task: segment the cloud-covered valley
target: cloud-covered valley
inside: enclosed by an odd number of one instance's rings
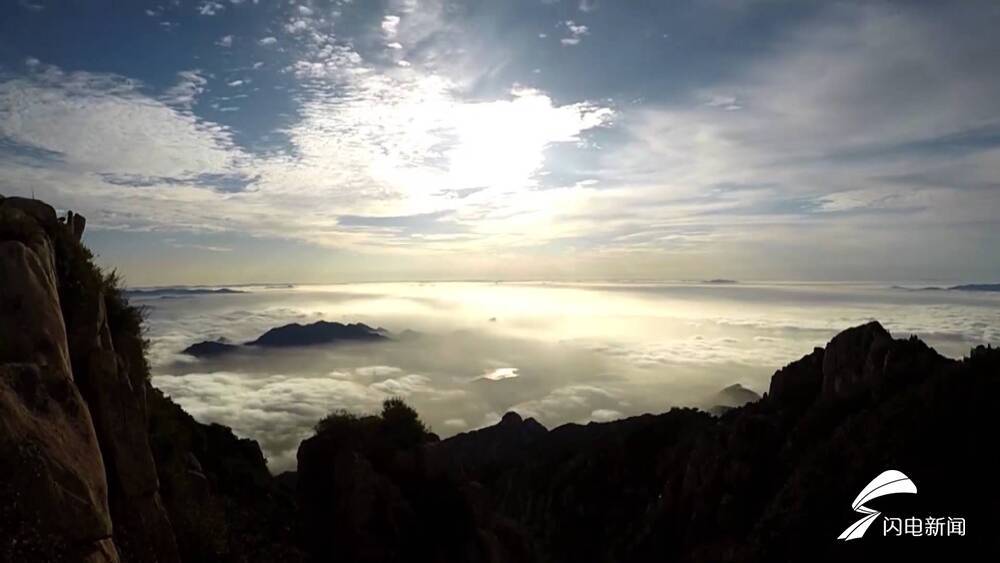
[[[374,412],[386,397],[402,397],[415,406],[434,431],[445,436],[491,424],[511,409],[551,426],[569,422],[601,421],[646,412],[660,412],[676,405],[705,405],[707,398],[735,382],[762,393],[775,369],[805,354],[844,328],[878,317],[894,335],[918,334],[946,355],[961,356],[973,345],[1000,341],[1000,302],[994,294],[913,291],[876,285],[728,284],[530,284],[412,283],[240,288],[244,293],[196,293],[181,297],[144,296],[135,300],[148,308],[154,383],[200,420],[219,422],[260,441],[274,471],[293,467],[297,444],[330,411]],[[317,321],[359,322],[387,328],[394,336],[391,341],[282,349],[247,347],[230,355],[198,360],[179,353],[191,343],[220,337],[237,343],[252,340],[269,328],[293,322],[305,324]]]

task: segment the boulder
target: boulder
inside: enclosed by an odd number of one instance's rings
[[[4,207],[17,209],[32,217],[48,232],[53,232],[59,224],[56,212],[53,207],[42,201],[34,199],[15,196],[7,197],[0,202]]]

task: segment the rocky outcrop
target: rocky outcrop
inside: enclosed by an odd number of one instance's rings
[[[848,329],[835,336],[827,345],[823,357],[822,374],[822,396],[828,398],[845,396],[858,387],[876,381],[883,371],[885,357],[894,339],[876,320],[866,324]]]
[[[815,348],[813,352],[795,361],[780,369],[772,376],[768,393],[770,400],[775,403],[786,406],[803,407],[814,401],[818,396],[823,383],[823,374],[822,370],[824,354],[824,348]]]
[[[547,429],[533,418],[523,419],[517,412],[507,412],[496,425],[456,435],[428,449],[429,460],[438,467],[443,467],[457,475],[464,475],[470,471],[478,475],[488,472],[492,467],[501,467],[521,457],[548,434]]]
[[[915,337],[905,340],[896,340],[876,321],[844,330],[834,337],[825,348],[817,348],[810,354],[782,368],[772,376],[769,392],[770,401],[785,407],[803,408],[817,400],[834,401],[848,397],[866,389],[892,387],[908,377],[918,377],[944,369],[952,362],[942,356]]]
[[[389,400],[380,415],[359,417],[344,413],[332,415],[318,424],[316,435],[303,441],[299,447],[297,485],[303,543],[315,561],[327,560],[334,555],[342,560],[363,563],[394,561],[486,563],[517,562],[529,563],[535,559],[521,530],[495,510],[486,491],[475,482],[457,479],[428,465],[424,446],[434,440],[419,421],[414,411],[399,401]]]
[[[179,406],[154,388],[149,395],[152,449],[159,472],[162,493],[177,539],[183,561],[281,561],[291,563],[303,560],[303,555],[294,545],[294,494],[281,488],[268,472],[264,457],[257,442],[236,437],[229,428],[216,424],[206,425],[197,422]]]
[[[91,411],[106,465],[109,485],[112,517],[115,522],[115,540],[127,561],[150,562],[179,561],[174,535],[160,498],[158,477],[149,444],[146,399],[148,372],[145,365],[141,340],[129,331],[111,330],[108,317],[108,296],[101,290],[94,299],[69,299],[64,307],[69,337],[72,363],[77,384]]]
[[[271,478],[257,442],[236,437],[227,427],[200,424],[150,385],[139,310],[129,305],[114,275],[105,275],[94,265],[90,252],[80,243],[86,219],[70,212],[61,220],[51,206],[31,199],[0,198],[0,461],[0,561],[169,563],[179,561],[297,561],[303,558],[293,544],[294,499]]]
[[[57,285],[56,252],[53,241],[59,228],[54,209],[40,202],[18,198],[0,200],[0,356],[0,461],[0,561],[117,561],[105,468],[91,414],[78,389],[70,365],[70,355]]]
[[[500,512],[528,532],[535,552],[545,561],[834,561],[863,558],[898,560],[972,559],[1000,552],[1000,542],[990,531],[1000,524],[995,491],[987,490],[1000,468],[1000,456],[983,439],[1000,431],[994,408],[1000,393],[1000,350],[979,347],[961,362],[945,359],[917,338],[893,339],[879,324],[873,323],[846,330],[828,344],[774,374],[768,396],[714,417],[699,411],[680,409],[607,423],[562,426],[535,438],[500,463],[471,464],[458,452],[487,450],[499,426],[454,438],[459,443],[482,436],[485,443],[452,445],[448,439],[427,448],[454,453],[466,479],[480,484],[491,495]],[[879,473],[890,468],[901,470],[919,484],[918,501],[905,510],[959,514],[983,527],[979,533],[952,542],[866,541],[862,547],[835,541],[838,534],[857,518],[849,505],[860,489]]]

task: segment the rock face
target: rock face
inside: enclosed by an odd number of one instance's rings
[[[128,305],[113,276],[104,276],[93,264],[90,253],[80,242],[86,220],[76,213],[59,220],[53,208],[37,200],[0,197],[0,522],[0,561],[172,563],[184,561],[295,561],[301,558],[291,545],[292,497],[279,495],[257,443],[237,438],[228,428],[199,424],[149,385],[140,311]]]
[[[0,538],[0,561],[118,561],[118,554],[112,538],[112,522],[104,464],[90,412],[74,381],[57,284],[56,257],[52,236],[60,228],[53,209],[40,202],[10,197],[0,201],[0,325],[0,460]]]
[[[825,352],[823,348],[815,348],[812,353],[778,370],[771,378],[768,395],[772,401],[778,404],[789,406],[804,407],[816,399],[823,384],[823,374],[822,367]]]
[[[876,381],[883,371],[885,357],[894,339],[878,322],[874,321],[867,324],[848,329],[835,336],[826,347],[823,357],[822,374],[822,394],[824,398],[843,397],[859,386]]]

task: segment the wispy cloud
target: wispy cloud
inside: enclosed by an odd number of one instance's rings
[[[213,1],[205,1],[198,8],[198,13],[203,16],[213,16],[221,12],[225,9],[225,5],[219,2]]]
[[[589,30],[588,26],[576,23],[570,19],[563,23],[570,36],[565,37],[560,40],[561,44],[568,46],[576,45],[580,43],[583,36],[589,34]]]

